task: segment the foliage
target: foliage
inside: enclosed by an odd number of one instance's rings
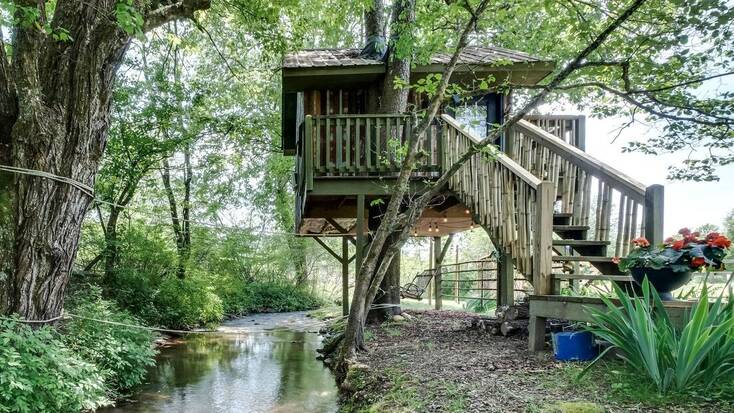
[[[230,280],[219,284],[218,289],[219,293],[222,298],[225,313],[230,316],[261,312],[280,312],[309,310],[317,308],[323,304],[322,300],[291,284],[280,282],[259,282],[247,283],[241,280]]]
[[[159,324],[174,328],[190,328],[200,325],[222,322],[224,312],[222,302],[215,292],[213,287],[207,282],[205,274],[190,271],[188,276],[183,280],[176,277],[168,277],[163,280],[155,297],[154,302],[159,314]]]
[[[731,244],[730,240],[717,232],[710,232],[703,238],[699,238],[701,234],[697,232],[692,232],[686,228],[679,230],[679,236],[667,238],[661,247],[653,247],[648,240],[642,237],[631,241],[636,245],[626,258],[617,258],[620,271],[627,271],[631,268],[649,268],[656,269],[669,268],[675,272],[685,272],[693,270],[697,271],[704,268],[723,269],[723,261]]]
[[[710,303],[708,289],[704,286],[700,299],[686,316],[682,330],[676,330],[669,319],[658,294],[645,278],[642,287],[642,297],[633,300],[615,284],[614,289],[621,306],[602,296],[608,310],[590,309],[594,325],[588,329],[599,337],[611,343],[610,349],[616,349],[627,366],[652,381],[660,393],[708,390],[718,384],[734,379],[734,302],[724,302],[721,295]],[[601,360],[606,351],[594,361]]]
[[[732,407],[731,382],[723,382],[705,392],[660,394],[654,384],[648,379],[619,360],[604,359],[585,371],[585,363],[564,363],[539,375],[543,388],[554,391],[559,391],[563,394],[576,394],[609,407],[609,411],[647,411],[684,412],[707,411],[730,411]],[[540,411],[528,408],[528,413]],[[579,380],[580,373],[584,373],[583,379]]]
[[[104,376],[107,386],[114,392],[126,392],[142,382],[145,376],[146,368],[154,364],[155,351],[153,346],[154,336],[151,331],[105,324],[95,321],[78,318],[73,318],[64,324],[64,333],[63,340],[68,347],[85,360],[95,365]],[[133,325],[142,325],[140,320],[121,310],[113,302],[101,299],[101,288],[89,285],[84,289],[79,289],[67,302],[67,311],[77,316]]]
[[[35,329],[18,322],[0,320],[0,389],[0,412],[73,412],[92,410],[110,403],[104,384],[106,374],[67,347],[64,342],[52,328],[46,326]]]

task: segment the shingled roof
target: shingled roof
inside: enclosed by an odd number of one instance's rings
[[[287,69],[329,67],[346,67],[380,65],[385,64],[379,60],[367,59],[359,57],[360,49],[310,49],[289,54],[284,59],[282,67]],[[468,46],[460,53],[459,64],[482,65],[490,65],[502,62],[520,63],[543,62],[540,58],[525,53],[497,47],[475,46]],[[447,64],[452,56],[448,53],[438,53],[431,58],[431,64]]]

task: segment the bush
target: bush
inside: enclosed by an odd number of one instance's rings
[[[93,410],[99,407],[110,404],[104,383],[105,375],[94,365],[88,362],[65,346],[53,329],[49,327],[33,329],[16,321],[0,321],[0,408],[0,412],[76,412],[84,410]]]
[[[302,289],[286,283],[266,282],[259,282],[247,283],[243,280],[231,280],[219,283],[218,293],[222,299],[226,315],[232,316],[258,312],[277,312],[300,311],[314,309],[320,307],[323,303],[320,299]]]
[[[724,303],[721,296],[711,304],[708,289],[704,286],[699,301],[686,316],[684,328],[679,331],[674,328],[656,291],[645,278],[642,286],[643,296],[633,301],[620,287],[614,286],[617,297],[621,303],[621,308],[603,296],[608,311],[590,310],[595,324],[590,330],[616,348],[628,366],[649,378],[657,386],[659,393],[667,393],[671,391],[684,392],[700,389],[707,390],[734,379],[734,300]]]
[[[173,328],[191,328],[200,325],[222,322],[224,311],[222,301],[202,275],[190,269],[185,279],[179,279],[175,277],[169,277],[162,282],[158,293],[155,297],[154,303],[158,311],[159,317],[159,324]]]
[[[96,365],[104,375],[108,387],[115,397],[118,393],[128,391],[143,381],[148,367],[153,365],[156,352],[154,348],[154,334],[146,330],[106,324],[79,318],[73,318],[64,325],[64,340],[67,346],[87,361]],[[101,288],[90,286],[84,291],[80,290],[67,300],[67,312],[84,317],[112,321],[125,324],[140,325],[141,321],[120,309],[112,302],[101,299]]]

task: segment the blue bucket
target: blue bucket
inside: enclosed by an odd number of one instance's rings
[[[555,359],[561,361],[586,361],[594,359],[597,355],[597,350],[594,344],[593,333],[585,331],[579,331],[577,332],[563,332],[553,333],[552,337]]]

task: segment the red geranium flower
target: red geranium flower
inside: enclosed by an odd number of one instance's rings
[[[691,234],[691,230],[687,228],[683,228],[679,230],[678,233],[684,236],[687,236]]]
[[[711,240],[720,237],[718,236],[722,236],[717,232],[711,232],[707,234],[706,238],[707,240]]]
[[[731,242],[727,237],[723,236],[718,236],[718,237],[710,241],[709,245],[714,247],[723,248],[728,248],[731,246]]]
[[[677,251],[679,251],[684,247],[685,243],[683,240],[677,240],[672,244],[672,248]]]
[[[673,237],[669,237],[665,239],[664,243],[667,245],[671,244],[675,242],[675,239]]]
[[[695,268],[697,268],[703,266],[705,263],[705,258],[703,257],[694,257],[691,261],[691,266]]]
[[[639,247],[641,247],[645,248],[650,246],[650,242],[644,237],[640,237],[633,240],[632,241],[633,244]]]
[[[613,256],[612,261],[614,264],[619,264],[620,262],[620,257],[614,257]]]

